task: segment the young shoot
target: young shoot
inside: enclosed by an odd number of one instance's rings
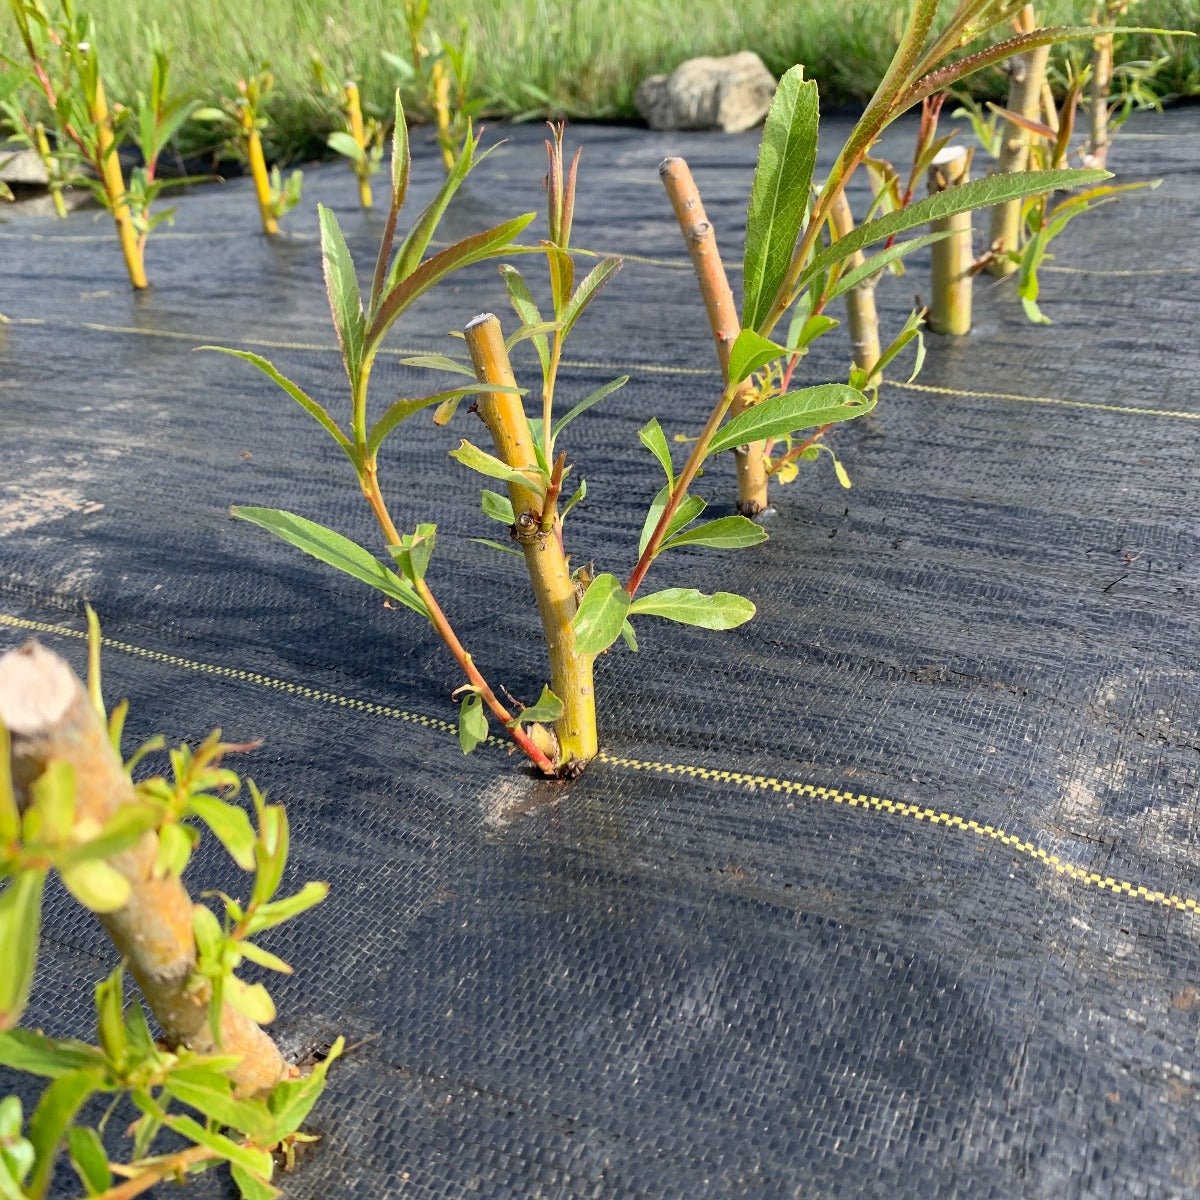
[[[334,105],[341,121],[343,128],[330,132],[326,144],[349,162],[357,180],[360,206],[365,210],[372,209],[374,202],[370,179],[381,169],[386,133],[385,124],[374,116],[364,116],[358,84],[351,78],[340,84],[318,51],[313,50],[310,57],[314,80],[317,86]]]

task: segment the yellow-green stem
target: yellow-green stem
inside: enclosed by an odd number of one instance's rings
[[[559,767],[565,771],[582,765],[594,757],[598,749],[593,672],[594,657],[578,653],[572,621],[579,603],[563,546],[557,513],[542,510],[550,507],[535,489],[511,482],[510,495],[516,519],[512,534],[523,550],[540,615],[550,662],[551,688],[565,706],[563,716],[554,724],[560,747]],[[490,392],[481,394],[476,407],[491,435],[498,457],[517,470],[538,469],[528,421],[519,395],[506,392]],[[493,314],[483,314],[468,325],[464,333],[479,382],[501,387],[516,386],[499,321]]]
[[[973,254],[972,243],[972,214],[968,211],[931,222],[933,233],[949,232],[950,236],[934,244],[931,249],[932,263],[931,301],[927,318],[928,327],[936,333],[963,335],[970,331],[972,319]],[[969,180],[970,154],[962,147],[946,147],[935,156],[929,169],[928,184],[931,194],[964,184]]]
[[[1042,90],[1049,58],[1050,46],[1039,46],[1017,56],[1009,61],[1010,83],[1007,108],[1028,121],[1038,121],[1041,109]],[[1023,201],[1016,199],[993,207],[991,211],[991,248],[994,253],[987,267],[993,275],[1006,276],[1017,271],[1017,265],[1010,256],[1020,248]],[[999,173],[1015,173],[1027,169],[1031,134],[1014,123],[1006,122],[997,169]],[[1033,32],[1038,26],[1032,4],[1026,4],[1016,22],[1021,33]]]
[[[848,323],[854,363],[869,376],[874,370],[881,354],[878,313],[875,301],[875,280],[871,279],[851,289],[846,295]],[[837,236],[844,237],[854,230],[856,225],[844,190],[837,193],[832,203],[830,218]],[[844,269],[848,271],[861,267],[865,261],[864,252],[858,251],[846,260]]]
[[[350,81],[345,85],[344,96],[350,134],[361,152],[362,158],[355,166],[358,183],[360,206],[367,211],[373,207],[373,197],[367,170],[367,148],[359,90],[356,83]]]
[[[436,124],[444,169],[448,175],[453,170],[455,159],[453,141],[451,133],[450,102],[450,78],[443,59],[437,59],[432,66],[432,97]]]
[[[1099,168],[1105,168],[1110,144],[1108,131],[1109,109],[1109,95],[1112,83],[1114,38],[1112,34],[1105,34],[1093,39],[1092,74],[1090,86],[1089,138],[1085,154],[1087,166]]]
[[[102,80],[97,75],[94,89],[89,96],[89,117],[95,129],[99,168],[118,235],[131,286],[140,291],[148,286],[142,253],[127,201],[127,191],[115,143],[115,137]]]
[[[126,880],[131,892],[125,906],[98,917],[129,969],[171,1046],[185,1046],[199,1053],[222,1052],[240,1058],[229,1074],[238,1093],[255,1094],[271,1088],[284,1074],[285,1064],[272,1039],[254,1022],[226,1003],[220,1011],[220,1042],[214,1041],[209,1021],[207,988],[196,986],[196,951],[192,926],[192,903],[179,878],[157,873],[158,836],[150,830],[132,847],[107,860]],[[34,642],[0,658],[0,718],[10,730],[14,779],[19,804],[27,803],[29,786],[55,761],[70,764],[75,780],[75,820],[92,828],[101,827],[124,807],[137,803],[134,787],[110,741],[108,731],[82,684],[64,660]]]
[[[708,318],[723,376],[728,380],[728,363],[730,352],[741,330],[740,320],[712,226],[707,217],[698,188],[685,160],[680,157],[669,157],[660,164],[659,172],[691,258]],[[766,462],[767,442],[758,441],[735,449],[735,460],[738,488],[738,511],[751,518],[765,509],[769,502]],[[735,392],[731,407],[732,415],[737,416],[753,402],[753,385],[747,380]]]
[[[44,126],[39,122],[34,125],[35,144],[39,156],[47,173],[48,184],[56,215],[60,218],[65,218],[67,214],[66,204],[57,181],[57,166],[51,152]]]

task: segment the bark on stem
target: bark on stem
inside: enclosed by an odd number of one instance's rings
[[[344,94],[345,104],[351,135],[362,154],[361,163],[355,163],[358,186],[360,205],[365,211],[373,208],[373,197],[367,172],[367,148],[359,90],[356,82],[349,82],[345,85]]]
[[[1042,95],[1050,49],[1049,45],[1034,48],[1010,60],[1010,86],[1007,106],[1009,110],[1031,121],[1038,121],[1041,109]],[[993,275],[1006,276],[1015,272],[1018,266],[1008,256],[1020,248],[1022,201],[1018,199],[991,208],[991,244],[994,255],[987,268]],[[1005,122],[1003,140],[996,170],[1001,173],[1015,173],[1027,169],[1031,134],[1014,123]],[[1033,32],[1038,26],[1032,3],[1026,4],[1016,22],[1020,33]]]
[[[246,137],[247,159],[255,191],[263,232],[268,236],[278,235],[278,223],[273,213],[273,209],[270,179],[263,150],[261,136],[250,110],[246,108],[242,115],[243,127]]]
[[[741,330],[740,320],[712,227],[707,218],[699,192],[686,161],[679,157],[668,157],[661,163],[659,171],[690,255],[705,306],[724,380],[728,384],[728,360],[733,344]],[[768,506],[768,474],[765,461],[767,442],[760,441],[738,448],[735,452],[738,487],[738,511],[752,518]],[[747,408],[753,397],[753,389],[748,381],[737,387],[731,407],[732,416],[736,416]]]
[[[241,1058],[229,1075],[240,1095],[256,1094],[271,1088],[283,1075],[286,1065],[272,1039],[254,1022],[226,1004],[220,1013],[220,1047],[211,1038],[206,989],[194,987],[196,953],[192,927],[192,903],[179,878],[155,878],[158,835],[148,831],[135,846],[108,861],[130,884],[131,896],[124,908],[98,917],[128,966],[169,1043],[201,1053],[221,1052]],[[136,802],[133,786],[110,742],[106,728],[71,668],[57,655],[32,642],[0,658],[0,720],[8,727],[12,741],[13,772],[19,806],[28,803],[28,789],[53,761],[71,765],[76,783],[76,820],[103,825],[123,806]]]
[[[881,354],[878,315],[875,300],[875,280],[871,279],[851,289],[846,296],[848,320],[854,363],[869,376],[878,362]],[[844,189],[834,197],[830,215],[836,234],[840,238],[852,232],[856,226]],[[845,262],[845,271],[857,270],[866,260],[862,251],[858,251]]]
[[[937,333],[963,335],[970,331],[972,320],[973,255],[972,242],[972,215],[969,211],[931,222],[931,230],[935,233],[950,231],[950,236],[932,245],[932,272],[931,300],[927,320],[928,328]],[[947,147],[938,153],[931,162],[928,175],[929,192],[933,194],[968,182],[970,155],[963,147]]]
[[[559,771],[583,765],[596,755],[598,748],[593,673],[594,657],[577,653],[572,620],[578,608],[578,599],[561,539],[557,516],[537,491],[512,482],[509,489],[516,520],[512,535],[522,547],[541,618],[550,662],[551,688],[564,704],[564,713],[554,726],[559,741]],[[527,420],[520,397],[512,393],[482,393],[476,406],[491,436],[498,455],[510,468],[537,468],[537,462]],[[465,327],[465,335],[477,378],[481,383],[512,387],[515,381],[499,321],[493,314],[482,314]]]
[[[115,143],[115,136],[102,80],[97,73],[94,90],[89,97],[89,117],[95,127],[99,160],[98,164],[116,228],[131,286],[137,290],[146,289],[148,283],[144,268],[144,260],[127,201],[127,190]]]

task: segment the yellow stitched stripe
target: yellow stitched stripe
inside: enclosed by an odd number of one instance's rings
[[[786,779],[706,767],[695,764],[649,761],[617,755],[601,750],[596,761],[627,770],[684,777],[807,798],[927,823],[952,829],[1001,844],[1044,865],[1056,873],[1080,883],[1170,909],[1195,913],[1200,909],[1198,900],[1152,889],[1068,863],[1032,843],[995,826],[939,810],[865,794]],[[453,723],[437,718],[301,685],[262,674],[204,663],[103,637],[104,646],[142,659],[221,678],[228,679],[371,715],[404,721],[456,736],[457,728]],[[86,639],[84,631],[0,613],[0,625],[49,635]],[[494,745],[508,745],[504,740],[493,736],[487,740]]]
[[[1113,412],[1123,414],[1189,420],[1200,420],[1200,413],[1182,410],[1160,409],[1063,399],[1055,397],[950,388],[942,386],[886,380],[886,385],[903,390],[952,397],[963,397],[1011,401],[1032,404],[1047,405]]]

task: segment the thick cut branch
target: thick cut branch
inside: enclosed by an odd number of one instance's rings
[[[145,273],[143,255],[129,209],[126,187],[116,147],[112,121],[108,107],[103,82],[97,73],[94,91],[89,99],[89,116],[95,128],[99,168],[120,242],[131,286],[139,291],[149,286]]]
[[[854,364],[869,375],[873,372],[881,353],[878,315],[875,300],[875,279],[873,278],[853,288],[846,294],[848,323],[851,340]],[[853,217],[844,189],[834,199],[830,215],[836,233],[839,238],[851,233],[855,227]],[[845,262],[845,270],[850,271],[860,268],[866,260],[863,251],[858,251]]]
[[[252,111],[248,108],[243,111],[242,118],[246,139],[247,159],[255,191],[263,232],[270,237],[278,234],[278,223],[274,215],[270,180],[263,149],[261,135],[256,126]]]
[[[1043,84],[1045,80],[1050,48],[1046,45],[1031,49],[1009,60],[1010,86],[1007,108],[1029,121],[1038,121],[1041,110]],[[991,239],[993,255],[987,268],[993,275],[1006,276],[1015,272],[1018,266],[1009,256],[1020,248],[1022,201],[1017,199],[993,207],[991,211]],[[1004,122],[1004,135],[997,167],[999,173],[1016,173],[1027,169],[1031,135],[1015,123]],[[1019,33],[1032,32],[1038,27],[1033,5],[1026,4],[1017,20]]]
[[[973,255],[972,244],[972,214],[968,211],[930,223],[933,233],[949,232],[950,236],[932,245],[932,292],[927,321],[928,327],[936,333],[963,335],[970,331],[972,320]],[[933,158],[928,172],[928,186],[931,194],[964,184],[969,180],[970,154],[962,147],[946,147]]]
[[[595,756],[598,750],[592,656],[578,654],[572,622],[579,603],[562,543],[557,514],[536,490],[511,482],[510,495],[516,519],[512,535],[522,547],[541,618],[550,662],[552,690],[564,704],[564,715],[554,724],[559,744],[559,770],[581,766]],[[508,466],[520,470],[537,470],[536,456],[520,396],[510,392],[484,392],[477,403],[478,411],[491,435],[498,455]],[[496,386],[515,387],[515,381],[499,321],[493,314],[481,314],[465,328],[466,340],[479,382]]]
[[[739,316],[717,245],[714,230],[707,218],[699,192],[685,159],[670,156],[661,163],[659,170],[691,258],[708,317],[724,379],[728,384],[728,359],[741,328]],[[765,459],[767,446],[765,440],[739,447],[735,452],[738,486],[738,509],[744,515],[753,517],[768,506],[768,476]],[[736,389],[730,411],[737,417],[753,400],[753,386],[747,380]]]
[[[255,1023],[226,1004],[221,1011],[219,1049],[212,1039],[205,990],[194,988],[196,955],[192,926],[192,901],[177,877],[155,878],[154,865],[158,847],[157,834],[148,831],[136,845],[108,861],[127,880],[131,889],[130,899],[122,909],[98,917],[131,971],[169,1043],[203,1053],[219,1052],[241,1057],[229,1074],[239,1094],[255,1094],[271,1088],[282,1076],[286,1066],[272,1039]],[[0,658],[0,718],[11,734],[14,779],[19,804],[28,803],[28,787],[55,761],[71,765],[76,784],[76,820],[102,826],[122,807],[136,802],[133,786],[110,742],[105,726],[72,669],[58,656],[33,642]]]

